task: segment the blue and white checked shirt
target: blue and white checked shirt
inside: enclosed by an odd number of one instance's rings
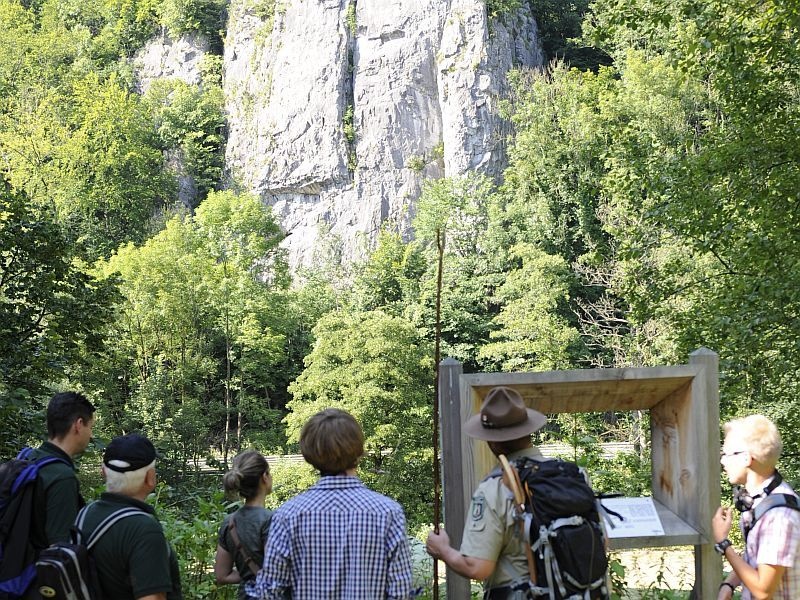
[[[314,486],[288,501],[274,512],[266,544],[264,565],[247,591],[249,597],[272,600],[291,598],[295,600],[363,600],[404,599],[412,597],[412,571],[403,510],[397,502],[368,489],[356,476],[322,476]]]

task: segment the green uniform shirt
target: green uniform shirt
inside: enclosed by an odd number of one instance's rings
[[[528,567],[523,543],[515,532],[513,516],[513,494],[502,482],[502,476],[489,477],[483,480],[474,493],[465,525],[460,551],[462,555],[497,562],[493,574],[483,583],[486,589],[504,586],[528,579]],[[525,456],[539,461],[545,459],[536,448],[528,448],[508,455],[509,462]]]
[[[32,451],[29,458],[36,459],[54,456],[67,462],[57,462],[47,465],[40,470],[37,479],[35,497],[36,511],[33,518],[31,538],[35,548],[42,549],[54,543],[70,541],[70,530],[79,510],[85,504],[79,492],[79,486],[72,458],[57,446],[48,441]]]
[[[142,510],[144,514],[127,517],[114,524],[99,540],[93,548],[91,554],[97,569],[99,582],[103,592],[102,597],[109,600],[134,600],[151,594],[166,593],[169,600],[178,600],[182,598],[179,570],[176,556],[168,543],[151,506],[128,496],[106,492],[88,507],[83,529],[84,541],[88,538],[101,521],[118,509],[132,507]]]
[[[218,545],[228,552],[234,559],[234,564],[242,579],[238,592],[239,600],[246,600],[245,584],[255,578],[242,555],[237,549],[230,534],[229,529],[231,519],[235,517],[236,521],[236,529],[240,542],[253,560],[259,569],[263,563],[265,545],[270,522],[272,517],[272,512],[263,507],[249,506],[242,506],[234,514],[226,516],[219,531],[218,540]]]

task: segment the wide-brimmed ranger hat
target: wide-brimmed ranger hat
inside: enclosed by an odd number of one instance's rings
[[[464,426],[464,432],[471,437],[486,441],[509,441],[524,437],[542,428],[547,422],[546,415],[526,407],[521,395],[514,389],[502,386],[498,386],[491,389],[483,401],[479,414],[474,415],[467,420]]]

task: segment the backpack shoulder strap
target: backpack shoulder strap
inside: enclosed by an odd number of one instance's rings
[[[258,575],[259,567],[248,551],[242,544],[237,531],[235,518],[232,514],[230,521],[230,524],[228,529],[237,551],[244,559],[249,569],[253,575]]]
[[[150,514],[142,510],[131,507],[120,509],[112,513],[96,526],[86,542],[86,547],[89,551],[109,529],[117,522],[125,518],[138,515],[151,516]],[[88,507],[84,507],[80,512],[76,520],[76,526],[81,537],[82,537],[82,528],[85,517],[86,511]]]
[[[516,517],[521,517],[525,510],[528,499],[522,485],[517,467],[510,464],[505,455],[498,455],[503,475],[503,482],[513,492],[515,503],[515,509]],[[523,518],[514,519],[519,524],[521,537],[525,551],[531,585],[537,581],[537,575],[536,566],[530,541],[526,540],[527,520]]]
[[[29,460],[31,454],[33,450],[31,447],[25,447],[20,450],[16,457],[18,459],[25,460]]]
[[[763,499],[753,510],[753,525],[768,511],[773,508],[782,507],[786,507],[800,511],[800,500],[797,496],[790,494],[770,494]]]
[[[540,460],[525,456],[509,461],[518,471],[533,463],[543,463],[557,461],[558,459],[545,458]],[[496,467],[486,475],[482,481],[503,477],[504,473],[504,469],[502,465]]]
[[[49,456],[33,461],[20,471],[11,488],[11,496],[16,494],[20,488],[34,481],[37,477],[40,469],[52,463],[59,462],[67,465],[66,461],[61,458],[53,456]],[[21,459],[22,460],[31,460],[26,458]]]

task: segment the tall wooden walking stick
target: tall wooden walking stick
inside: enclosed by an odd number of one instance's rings
[[[434,498],[434,532],[439,533],[441,493],[440,484],[439,437],[439,380],[440,358],[441,316],[441,305],[443,260],[445,241],[445,232],[440,228],[436,229],[436,239],[438,255],[437,272],[437,282],[435,324],[435,366],[433,412],[433,418]],[[439,578],[438,559],[433,559],[433,600],[439,600]]]

